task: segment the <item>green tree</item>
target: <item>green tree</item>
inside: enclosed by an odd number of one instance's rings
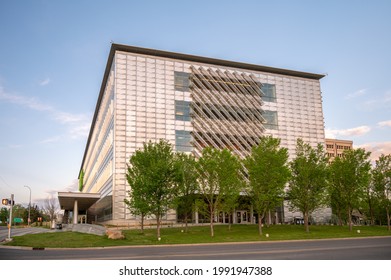
[[[345,220],[347,212],[345,198],[342,194],[342,189],[341,184],[343,184],[344,178],[341,159],[340,157],[336,157],[333,161],[329,166],[329,180],[328,191],[329,201],[332,211],[338,218],[338,223],[341,227]]]
[[[240,193],[245,187],[243,180],[243,176],[237,171],[233,171],[238,175],[236,177],[232,176],[232,183],[226,184],[224,190],[221,200],[220,209],[223,213],[228,213],[228,229],[231,230],[231,226],[233,221],[231,220],[232,214],[239,204]],[[238,170],[242,168],[239,161],[236,167],[234,164],[231,166],[232,170]],[[222,218],[225,219],[224,215]]]
[[[370,182],[370,175],[371,165],[369,160],[370,152],[366,152],[365,149],[358,149],[346,150],[341,158],[336,158],[331,164],[331,168],[332,172],[338,171],[338,176],[335,176],[331,181],[334,190],[338,190],[339,201],[341,209],[346,210],[350,232],[352,228],[353,223],[352,218],[352,213],[354,209],[359,209],[366,196],[366,190]],[[330,176],[333,177],[333,174]]]
[[[0,210],[0,220],[3,225],[7,223],[6,222],[9,217],[9,212],[7,208],[5,207],[1,207]]]
[[[382,154],[377,161],[376,159],[374,170],[373,168],[372,173],[372,183],[374,187],[374,191],[376,196],[379,200],[382,207],[386,210],[388,231],[391,231],[390,221],[391,217],[390,211],[391,209],[391,154],[386,155]]]
[[[172,204],[175,193],[175,165],[174,154],[172,150],[172,146],[165,140],[161,140],[157,143],[148,142],[144,144],[143,150],[138,150],[131,156],[128,167],[127,174],[127,179],[131,187],[130,198],[130,207],[132,211],[136,210],[145,215],[149,213],[153,214],[156,218],[157,226],[157,237],[160,238],[161,219]]]
[[[210,218],[210,233],[213,238],[214,235],[214,218],[215,216],[221,208],[221,203],[224,196],[234,189],[240,184],[240,174],[239,174],[241,166],[239,159],[226,149],[220,150],[208,147],[203,150],[202,155],[198,160],[197,165],[197,170],[199,174],[199,180],[200,192],[207,204],[206,210],[205,214]]]
[[[369,217],[369,220],[371,225],[375,225],[376,221],[376,214],[379,207],[380,200],[379,199],[376,195],[375,188],[374,190],[374,185],[371,181],[367,186],[364,187],[364,200],[363,200],[361,205],[360,206],[360,210],[364,213],[366,217]]]
[[[150,202],[148,198],[148,190],[145,185],[143,188],[141,176],[134,177],[133,172],[138,173],[133,169],[128,166],[128,172],[126,176],[128,182],[131,187],[131,191],[128,191],[129,199],[124,198],[124,201],[130,211],[132,215],[139,215],[141,218],[141,232],[144,233],[144,222],[146,217],[151,213]]]
[[[311,147],[308,143],[304,143],[303,139],[298,139],[296,149],[296,157],[290,164],[292,175],[289,183],[288,198],[292,206],[303,213],[305,229],[309,233],[309,216],[313,211],[326,204],[327,170],[327,166],[328,160],[322,144],[318,144],[316,148]]]
[[[178,212],[180,211],[184,216],[185,224],[185,230],[188,231],[188,221],[191,216],[193,207],[196,200],[197,195],[199,191],[198,181],[198,174],[196,168],[196,161],[193,155],[189,155],[184,153],[177,153],[175,156],[175,162],[176,166],[175,171],[175,181],[177,185],[177,196],[174,201]]]
[[[268,211],[273,210],[279,205],[281,205],[284,195],[284,188],[290,176],[290,171],[288,165],[288,149],[280,147],[280,139],[270,136],[261,137],[259,144],[252,148],[252,153],[244,160],[244,164],[248,172],[248,177],[249,181],[247,191],[253,206],[258,215],[258,224],[259,234],[262,235],[262,221]]]

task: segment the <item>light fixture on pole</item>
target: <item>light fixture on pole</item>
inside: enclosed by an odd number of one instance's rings
[[[30,226],[30,216],[31,202],[31,188],[28,186],[23,186],[27,188],[28,188],[30,192],[29,201],[28,216],[28,226]]]

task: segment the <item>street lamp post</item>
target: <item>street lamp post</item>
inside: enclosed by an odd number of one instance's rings
[[[30,192],[29,201],[28,216],[28,226],[30,226],[30,216],[31,202],[31,188],[28,186],[23,186],[27,188],[28,188]]]

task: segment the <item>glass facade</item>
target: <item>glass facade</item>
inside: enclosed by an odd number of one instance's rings
[[[192,151],[191,140],[191,136],[190,131],[180,130],[175,130],[175,143],[176,151],[179,152],[190,152]]]
[[[263,94],[262,100],[268,102],[275,102],[277,101],[276,94],[276,88],[274,84],[271,84],[263,83],[261,87],[261,89],[264,95]]]
[[[176,120],[185,121],[190,121],[190,102],[186,101],[175,100],[175,118]]]
[[[182,91],[189,91],[189,87],[190,83],[189,82],[189,78],[190,74],[188,73],[175,71],[174,74],[174,80],[175,90]]]
[[[278,129],[278,123],[277,112],[275,111],[271,111],[265,110],[263,114],[263,116],[266,121],[266,122],[264,125],[265,128],[268,129]]]

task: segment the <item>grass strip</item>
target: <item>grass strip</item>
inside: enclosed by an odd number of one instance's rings
[[[383,226],[357,226],[353,228],[353,231],[349,231],[348,227],[332,226],[310,226],[310,233],[306,233],[303,226],[295,225],[275,225],[268,227],[264,227],[262,236],[258,235],[257,225],[235,225],[229,230],[227,225],[215,225],[215,236],[211,238],[208,226],[197,226],[189,227],[187,232],[184,227],[170,228],[163,228],[161,234],[161,241],[157,240],[155,229],[146,229],[142,234],[140,230],[135,229],[122,231],[125,236],[124,240],[112,240],[107,238],[107,236],[99,236],[75,232],[55,232],[35,234],[31,234],[13,237],[13,241],[6,243],[6,245],[17,246],[23,246],[39,248],[74,248],[97,247],[144,245],[175,244],[221,243],[226,242],[252,242],[257,241],[262,242],[288,240],[304,240],[334,238],[348,238],[378,236],[391,236],[391,233]]]

